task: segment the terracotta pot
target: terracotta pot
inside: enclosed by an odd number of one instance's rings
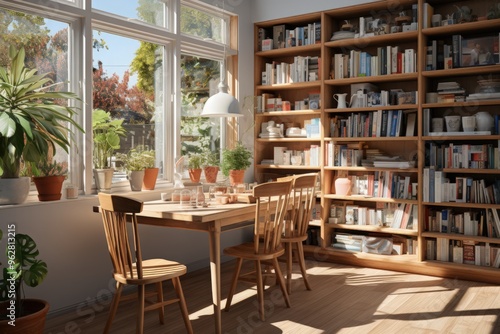
[[[156,185],[157,177],[159,172],[159,168],[147,168],[143,171],[145,172],[144,177],[142,188],[144,190],[154,190]]]
[[[207,183],[216,183],[217,179],[218,171],[219,171],[219,167],[215,166],[205,166],[204,169],[205,178]]]
[[[49,310],[49,305],[46,301],[37,299],[23,299],[24,311],[24,315],[15,318],[15,326],[9,325],[10,319],[4,320],[0,320],[0,333],[19,334],[43,334],[47,314]],[[4,304],[1,304],[2,316],[8,307]]]
[[[244,178],[245,170],[230,170],[229,173],[229,178],[231,186],[235,186],[235,185],[244,183]]]
[[[188,170],[190,178],[192,182],[196,182],[196,183],[200,182],[201,177],[202,169],[190,169]]]
[[[33,182],[34,182],[38,192],[38,197],[40,201],[51,201],[60,200],[62,194],[61,192],[63,183],[65,179],[65,176],[45,176],[41,177],[33,177]]]

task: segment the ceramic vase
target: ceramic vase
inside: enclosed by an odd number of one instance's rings
[[[335,193],[342,196],[349,195],[351,190],[351,181],[349,178],[345,177],[340,177],[335,180]]]
[[[478,131],[489,131],[493,130],[494,122],[494,120],[491,114],[485,111],[480,111],[475,114],[476,122],[476,126]]]

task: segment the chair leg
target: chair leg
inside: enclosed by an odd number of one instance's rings
[[[260,261],[256,260],[255,263],[257,288],[257,292],[259,305],[259,311],[260,317],[262,321],[265,321],[264,308],[264,287],[263,283],[262,270]]]
[[[144,317],[145,297],[145,285],[139,285],[138,288],[138,299],[139,303],[138,308],[136,333],[139,334],[143,334],[144,321]]]
[[[156,284],[157,288],[157,302],[161,304],[163,303],[163,293],[162,282],[159,282]],[[159,309],[159,318],[160,324],[164,325],[164,306],[162,305]]]
[[[289,309],[291,306],[289,296],[287,292],[285,281],[282,275],[277,258],[273,258],[273,265],[274,265],[278,281],[280,285],[281,290],[287,306]]]
[[[243,260],[242,258],[237,258],[237,262],[230,289],[228,296],[226,300],[225,311],[229,311],[233,296],[236,289],[237,283],[241,269],[242,264]]]
[[[307,290],[312,290],[310,286],[309,282],[307,278],[306,268],[305,263],[303,246],[301,242],[298,242],[297,244],[298,258],[299,264],[302,274],[304,282],[305,285]]]
[[[110,328],[115,316],[120,299],[122,291],[123,286],[120,282],[116,282],[116,290],[114,295],[106,324],[103,333],[105,334],[109,333]]]
[[[292,244],[288,242],[285,243],[286,269],[286,277],[287,281],[286,282],[288,294],[291,294],[292,273],[293,258],[292,251]]]
[[[179,300],[180,307],[183,318],[186,327],[187,333],[192,334],[193,332],[192,326],[189,317],[189,315],[186,303],[181,284],[180,279],[179,277],[173,277],[172,282]]]

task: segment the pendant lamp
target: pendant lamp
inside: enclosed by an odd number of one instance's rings
[[[221,70],[221,81],[218,86],[219,92],[211,96],[205,103],[202,111],[200,115],[202,117],[240,117],[244,115],[241,114],[238,100],[233,96],[228,93],[228,87],[226,83],[226,43],[224,43],[224,58]],[[224,6],[224,0],[222,5]],[[224,7],[222,9],[224,13]]]

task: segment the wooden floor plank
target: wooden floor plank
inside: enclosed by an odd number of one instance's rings
[[[417,333],[500,333],[500,286],[496,285],[366,268],[361,268],[311,260],[307,260],[308,275],[313,291],[307,291],[298,270],[294,270],[291,299],[292,308],[286,307],[278,287],[273,285],[266,290],[266,322],[259,321],[255,288],[246,284],[239,284],[230,311],[222,314],[223,332],[239,334],[263,333],[267,334],[280,333],[322,334],[327,333]],[[210,291],[210,275],[207,269],[188,273],[181,279],[192,323],[195,333],[214,333],[214,324]],[[98,307],[49,314],[45,334],[74,333],[101,333],[107,317],[107,305],[102,309]],[[180,311],[176,304],[166,307],[165,325],[160,325],[156,314],[148,313],[145,318],[145,333],[185,333]],[[125,334],[135,332],[136,306],[135,301],[127,301],[120,304],[111,332]],[[225,302],[234,265],[232,261],[222,265],[222,296]],[[165,289],[168,298],[173,295],[171,285],[166,284]]]

